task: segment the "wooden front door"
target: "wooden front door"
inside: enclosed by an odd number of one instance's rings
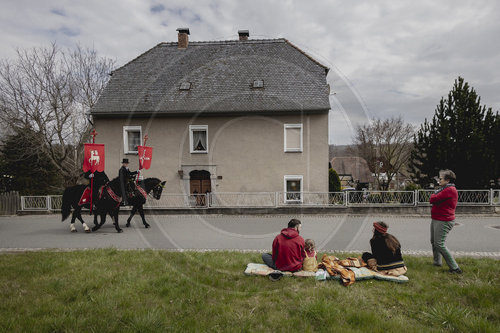
[[[193,194],[204,194],[208,192],[211,192],[211,181],[209,180],[195,180],[191,179],[190,182],[190,193]]]
[[[205,196],[201,196],[201,194],[206,194],[211,192],[211,187],[210,172],[203,170],[196,170],[191,172],[190,173],[190,194],[194,196],[196,201],[196,205],[205,205]]]

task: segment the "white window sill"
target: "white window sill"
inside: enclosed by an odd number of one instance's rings
[[[285,200],[285,203],[288,204],[299,204],[303,202],[302,200]]]

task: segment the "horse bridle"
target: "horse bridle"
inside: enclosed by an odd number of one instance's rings
[[[160,182],[155,186],[154,186],[148,195],[149,196],[154,199],[157,200],[151,193],[154,193],[156,188],[158,187],[165,188],[165,185],[162,185],[161,179]]]

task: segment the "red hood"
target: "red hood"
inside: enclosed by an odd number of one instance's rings
[[[285,237],[289,239],[291,239],[299,236],[299,235],[298,231],[294,228],[285,228],[281,230],[281,234]]]
[[[301,269],[303,260],[305,256],[304,249],[304,240],[295,228],[284,228],[275,238],[273,242],[273,252],[272,257],[277,269],[287,271],[297,271]]]

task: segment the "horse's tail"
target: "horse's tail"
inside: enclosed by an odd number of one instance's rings
[[[71,201],[70,188],[66,188],[63,194],[62,201],[62,209],[61,207],[62,220],[60,221],[63,221],[70,215],[71,211]]]

